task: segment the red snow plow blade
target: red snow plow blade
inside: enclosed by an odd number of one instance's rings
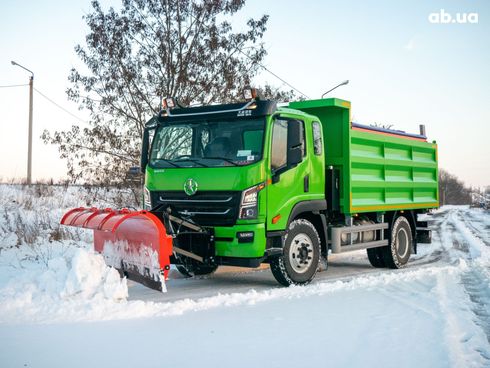
[[[148,211],[131,211],[127,209],[117,210],[80,207],[69,211],[62,217],[61,224],[94,230],[94,249],[104,256],[106,264],[115,268],[131,279],[154,289],[164,291],[164,281],[167,277],[170,266],[170,257],[172,253],[172,237],[168,235],[162,222],[158,217]]]

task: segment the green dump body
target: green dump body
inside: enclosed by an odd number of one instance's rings
[[[428,142],[424,139],[401,135],[395,131],[383,132],[353,127],[350,118],[350,102],[338,99],[337,98],[291,102],[288,107],[306,112],[319,118],[322,125],[324,139],[325,165],[339,171],[340,178],[339,197],[340,212],[349,215],[365,212],[378,212],[398,210],[423,209],[438,207],[438,183],[437,144]]]

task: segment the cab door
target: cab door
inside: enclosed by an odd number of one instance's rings
[[[307,158],[305,139],[305,122],[301,120],[278,116],[273,120],[270,159],[270,167],[271,181],[267,188],[267,220],[266,227],[268,231],[281,230],[286,230],[288,218],[294,205],[299,202],[305,199],[307,195],[309,182],[309,162]]]

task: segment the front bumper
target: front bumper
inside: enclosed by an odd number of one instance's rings
[[[257,258],[264,257],[266,246],[266,240],[265,223],[256,223],[258,224],[235,225],[231,227],[214,227],[215,242],[216,256],[221,257]],[[253,232],[253,240],[249,242],[239,242],[238,233],[247,233],[249,232]]]

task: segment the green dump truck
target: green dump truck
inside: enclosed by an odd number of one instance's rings
[[[143,141],[141,167],[145,174],[144,211],[121,213],[90,209],[76,209],[62,220],[64,224],[93,228],[96,236],[96,250],[112,255],[105,260],[127,275],[151,286],[174,263],[183,274],[198,275],[211,273],[220,265],[255,267],[267,262],[276,280],[283,285],[308,283],[314,278],[321,258],[327,259],[329,252],[337,253],[366,249],[369,261],[375,267],[401,268],[406,265],[412,252],[416,252],[418,242],[430,242],[430,232],[426,222],[418,220],[417,215],[438,206],[437,144],[428,142],[424,134],[413,134],[351,123],[351,102],[333,98],[293,102],[281,107],[276,102],[253,97],[250,90],[244,103],[180,108],[173,99],[167,99],[161,113],[147,123]],[[126,229],[100,225],[107,216],[119,220],[119,224],[134,220]],[[107,244],[114,244],[123,240],[127,246],[107,251]],[[141,243],[153,243],[144,250]]]

